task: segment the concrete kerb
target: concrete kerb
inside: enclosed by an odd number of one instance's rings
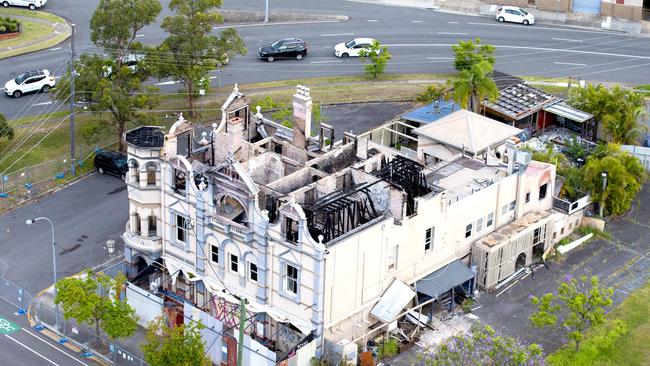
[[[247,24],[268,24],[290,22],[302,23],[315,22],[337,22],[349,20],[349,17],[342,15],[317,14],[284,12],[269,12],[269,18],[267,23],[264,23],[264,11],[233,10],[223,9],[219,11],[219,12],[223,18],[224,23],[220,26]]]
[[[57,14],[51,13],[47,13],[58,17],[62,19],[65,30],[65,37],[61,39],[61,41],[55,44],[45,46],[45,47],[5,57],[0,56],[0,60],[5,60],[17,57],[42,51],[56,46],[66,41],[70,38],[72,30],[71,24],[69,20]],[[38,42],[33,42],[22,45],[16,48],[12,48],[11,50],[18,50],[21,48],[23,48],[46,41],[57,36],[56,33],[51,33],[48,37],[38,40]],[[35,22],[48,24],[55,28],[55,25],[60,23],[53,23],[37,18],[32,18],[25,16],[11,15],[14,17],[18,17],[28,19]]]

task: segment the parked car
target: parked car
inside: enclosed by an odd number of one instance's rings
[[[349,41],[342,43],[337,44],[334,48],[335,50],[335,56],[344,58],[353,57],[358,57],[361,50],[370,48],[375,39],[369,38],[356,38]]]
[[[503,6],[497,10],[496,17],[497,20],[502,23],[505,22],[509,22],[520,23],[524,25],[531,25],[535,23],[535,16],[518,7],[510,6]]]
[[[103,174],[108,173],[120,177],[120,179],[124,180],[128,171],[127,156],[119,152],[110,150],[104,150],[96,154],[94,160],[94,166],[98,173]]]
[[[284,58],[294,58],[301,61],[307,54],[307,43],[301,39],[295,38],[285,38],[263,46],[259,50],[259,57],[264,60],[272,63],[275,59]]]
[[[8,96],[12,96],[18,98],[27,93],[40,91],[45,92],[49,91],[49,89],[54,87],[56,83],[55,78],[47,69],[42,70],[35,70],[26,72],[20,75],[16,78],[8,81],[5,84],[5,91]]]
[[[47,0],[2,0],[2,4],[5,8],[11,5],[18,6],[28,7],[30,10],[34,10],[43,6],[46,4]]]

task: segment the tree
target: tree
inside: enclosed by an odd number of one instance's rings
[[[492,70],[492,66],[488,61],[484,60],[466,69],[459,71],[457,78],[453,83],[453,95],[455,100],[461,107],[477,113],[479,112],[481,103],[486,98],[493,101],[497,99],[499,95],[498,89],[491,77]]]
[[[214,26],[223,22],[222,16],[213,10],[222,5],[222,0],[171,0],[168,8],[176,14],[164,18],[161,27],[170,34],[156,50],[149,55],[149,61],[154,64],[158,78],[172,77],[179,81],[185,87],[191,116],[195,116],[195,101],[198,97],[201,81],[208,80],[208,73],[226,64],[228,60],[237,54],[246,55],[246,46],[235,30],[231,28],[221,31],[218,37],[211,34]]]
[[[432,348],[422,352],[418,357],[423,365],[430,366],[475,365],[499,366],[504,365],[543,365],[544,361],[541,347],[536,344],[526,345],[519,343],[516,339],[506,336],[500,335],[491,327],[478,324],[473,324],[469,333],[453,336],[438,347]]]
[[[4,115],[0,113],[0,138],[5,137],[9,138],[8,139],[8,140],[12,140],[14,136],[14,132],[13,128],[9,125]]]
[[[480,39],[476,37],[475,41],[470,40],[464,41],[459,41],[459,45],[453,45],[452,49],[455,55],[454,62],[454,67],[457,71],[468,70],[474,65],[481,63],[482,61],[486,61],[493,67],[495,63],[496,59],[494,55],[495,47],[491,45],[482,45]]]
[[[62,305],[64,318],[68,319],[72,318],[79,322],[95,326],[98,339],[100,334],[100,328],[113,339],[130,336],[134,333],[137,327],[137,318],[134,309],[120,299],[122,287],[126,280],[125,276],[121,274],[113,279],[104,274],[95,275],[88,269],[82,276],[72,277],[61,280],[56,283],[57,294],[54,302]]]
[[[445,84],[435,84],[430,86],[421,94],[417,96],[416,101],[424,103],[429,103],[434,101],[445,100],[450,96],[451,92],[450,88],[449,83]]]
[[[622,144],[634,144],[643,132],[647,132],[647,128],[638,122],[647,117],[644,99],[641,94],[621,89],[618,85],[612,88],[611,90],[602,85],[588,85],[587,87],[579,89],[572,97],[570,103],[575,107],[594,115],[594,119],[603,125],[610,138],[611,142]]]
[[[144,357],[148,365],[153,366],[207,366],[212,365],[210,361],[205,355],[204,344],[201,338],[200,330],[206,327],[199,322],[192,321],[188,324],[183,324],[170,328],[161,317],[150,324],[146,337],[146,343],[141,346],[143,351]]]
[[[369,48],[360,50],[359,55],[362,61],[368,60],[369,62],[364,68],[367,75],[372,78],[377,78],[383,74],[386,68],[387,63],[392,57],[386,46],[382,46],[377,40],[374,40]]]
[[[582,170],[583,184],[585,190],[589,192],[593,199],[600,204],[605,204],[605,214],[620,215],[629,209],[635,196],[641,188],[641,184],[645,175],[645,171],[643,166],[636,157],[626,152],[620,151],[617,145],[609,144],[607,153],[601,153],[602,158],[595,154],[589,157],[585,165]],[[605,189],[603,192],[603,180],[602,173],[607,173],[607,180]]]
[[[575,344],[575,350],[579,351],[584,332],[591,326],[595,326],[603,323],[605,319],[605,308],[612,306],[613,289],[602,286],[596,276],[589,277],[583,276],[578,280],[568,275],[564,282],[560,284],[557,293],[548,293],[539,298],[532,295],[531,302],[537,307],[537,311],[530,316],[533,327],[542,328],[550,327],[564,333],[567,338]]]
[[[144,48],[140,43],[135,41],[138,32],[145,26],[153,23],[162,9],[158,0],[101,0],[90,21],[91,39],[93,43],[104,50],[108,56],[90,55],[82,55],[76,63],[75,87],[77,91],[78,100],[83,100],[89,103],[89,109],[99,116],[104,112],[109,112],[111,118],[109,123],[116,131],[120,151],[125,149],[122,137],[128,122],[139,124],[148,119],[140,110],[146,108],[152,109],[160,100],[153,94],[159,89],[141,84],[152,74],[144,63],[134,68],[130,68],[125,64],[133,54],[141,54]],[[58,84],[63,85],[70,82],[69,74]],[[56,93],[57,98],[62,100],[68,97],[63,93]]]

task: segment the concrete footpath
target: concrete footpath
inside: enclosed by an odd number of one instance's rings
[[[591,14],[546,11],[535,8],[524,7],[524,9],[534,15],[538,23],[561,25],[583,28],[597,29],[635,34],[650,34],[650,22],[639,22]],[[498,4],[474,0],[361,0],[348,0],[358,2],[389,6],[397,6],[430,9],[437,11],[458,14],[494,17],[499,6]]]

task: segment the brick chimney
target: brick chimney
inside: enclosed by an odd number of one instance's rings
[[[296,92],[293,96],[293,144],[300,147],[305,148],[307,147],[307,138],[310,137],[312,117],[312,105],[313,107],[312,99],[310,95],[310,89],[301,85],[297,85]]]

